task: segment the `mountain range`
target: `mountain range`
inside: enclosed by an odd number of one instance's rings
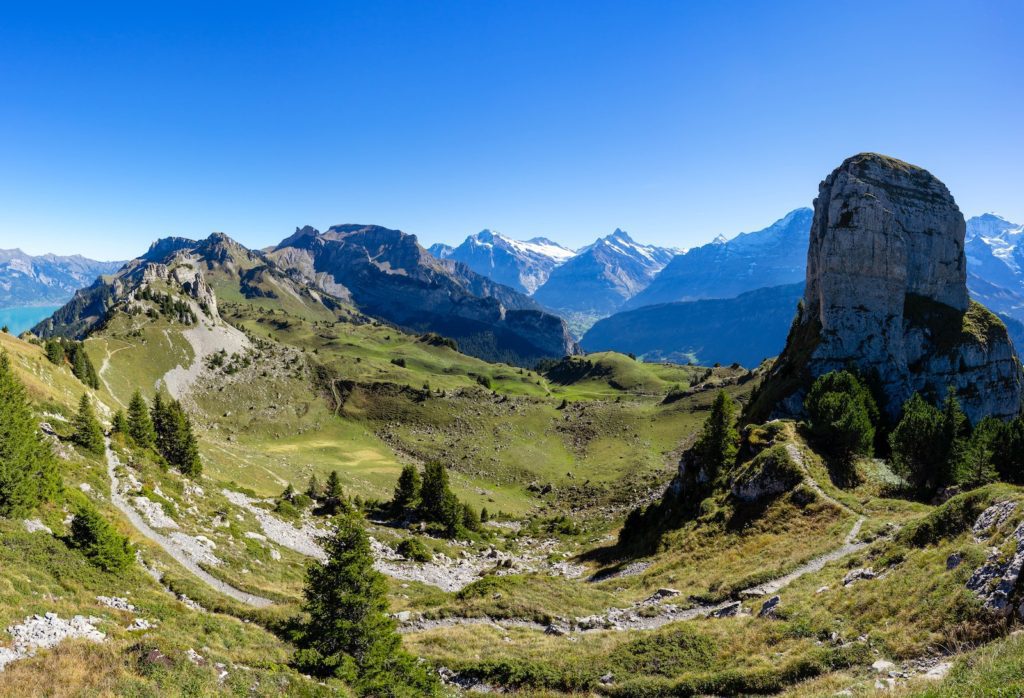
[[[28,255],[19,249],[0,250],[0,308],[55,305],[68,301],[78,289],[89,284],[100,275],[111,274],[122,266],[123,262],[115,261],[109,262],[92,260],[79,255],[69,256],[60,256],[49,254],[37,256]]]
[[[524,241],[519,241],[486,229],[468,238],[456,248],[441,244],[432,245],[428,250],[438,259],[449,259],[463,263],[473,271],[528,295],[533,293],[546,282],[555,268],[574,256],[576,252],[540,236]]]
[[[155,279],[171,280],[203,308],[216,304],[218,293],[231,297],[282,299],[317,309],[347,306],[366,315],[417,332],[433,332],[455,340],[463,352],[489,360],[526,365],[546,357],[560,357],[578,352],[563,320],[545,311],[529,297],[476,273],[454,260],[438,260],[417,244],[415,236],[377,226],[338,225],[322,233],[311,227],[300,228],[274,248],[254,252],[219,232],[200,242],[177,237],[159,240],[141,257],[128,263],[113,277],[99,279],[35,329],[42,336],[58,333],[81,337],[103,324],[111,308],[131,304],[137,289]]]
[[[487,229],[469,237],[456,248],[438,244],[425,251],[412,235],[373,225],[339,225],[322,233],[307,225],[267,251],[244,251],[252,260],[246,283],[252,293],[254,279],[285,279],[378,318],[415,331],[437,333],[454,338],[471,355],[527,364],[541,357],[570,354],[578,350],[566,328],[576,333],[584,350],[624,350],[652,360],[689,360],[754,365],[781,348],[804,278],[811,209],[796,209],[762,230],[714,240],[684,252],[638,243],[621,229],[576,252],[545,237],[519,241]],[[1024,311],[1024,227],[990,213],[967,220],[965,246],[970,294],[1009,322],[1011,335],[1018,335]],[[14,251],[0,253],[0,305],[56,304],[100,274],[111,274],[124,265],[119,262],[96,262],[81,257],[31,256]],[[116,296],[110,283],[102,280],[62,311],[64,326],[96,321]],[[142,259],[157,262],[176,251],[199,243],[168,237],[155,243]],[[761,327],[733,343],[731,324]]]

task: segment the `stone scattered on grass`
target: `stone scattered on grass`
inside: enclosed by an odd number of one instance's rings
[[[100,619],[77,615],[66,622],[55,613],[49,612],[44,615],[28,616],[23,623],[11,626],[7,629],[13,639],[13,646],[0,648],[0,672],[8,663],[33,656],[38,649],[50,648],[67,639],[81,638],[96,642],[102,642],[106,636],[93,625]]]

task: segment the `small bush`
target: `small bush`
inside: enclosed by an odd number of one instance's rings
[[[86,557],[96,566],[110,572],[117,572],[125,569],[131,564],[133,557],[133,550],[128,540],[114,529],[102,516],[98,511],[88,504],[74,518],[71,525],[71,539],[73,546],[81,550]]]
[[[397,553],[408,559],[420,562],[428,562],[432,559],[432,555],[425,545],[418,538],[406,538],[397,547]]]

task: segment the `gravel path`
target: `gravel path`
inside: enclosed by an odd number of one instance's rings
[[[111,448],[108,439],[106,447],[106,454],[111,490],[111,501],[128,519],[141,534],[161,547],[179,564],[215,590],[240,602],[256,607],[269,607],[273,602],[269,599],[240,590],[211,575],[203,569],[174,541],[151,528],[125,498],[116,471],[121,462]]]
[[[654,630],[672,622],[694,619],[718,614],[733,615],[730,611],[739,611],[739,602],[732,600],[686,608],[682,608],[674,604],[654,604],[649,600],[627,608],[610,608],[601,614],[548,625],[522,619],[460,618],[429,619],[413,618],[402,623],[399,628],[400,632],[416,632],[465,625],[486,625],[503,628],[527,628],[559,634],[570,631],[583,632],[606,630]],[[742,598],[759,597],[775,593],[804,575],[821,570],[827,564],[863,548],[866,544],[855,541],[863,523],[862,517],[856,521],[847,535],[843,545],[804,564],[788,574],[760,585],[743,590],[738,594]]]

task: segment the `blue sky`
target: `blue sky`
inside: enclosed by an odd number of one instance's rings
[[[520,2],[58,3],[5,3],[0,15],[0,246],[111,258],[135,257],[156,237],[172,234],[198,238],[220,230],[255,248],[275,243],[303,224],[376,223],[418,234],[422,242],[455,242],[486,226],[519,238],[544,235],[577,247],[620,226],[645,241],[682,247],[764,226],[794,207],[810,205],[820,180],[846,156],[865,149],[883,152],[925,166],[947,183],[967,215],[992,210],[1024,222],[1024,52],[1019,48],[1024,2]]]

